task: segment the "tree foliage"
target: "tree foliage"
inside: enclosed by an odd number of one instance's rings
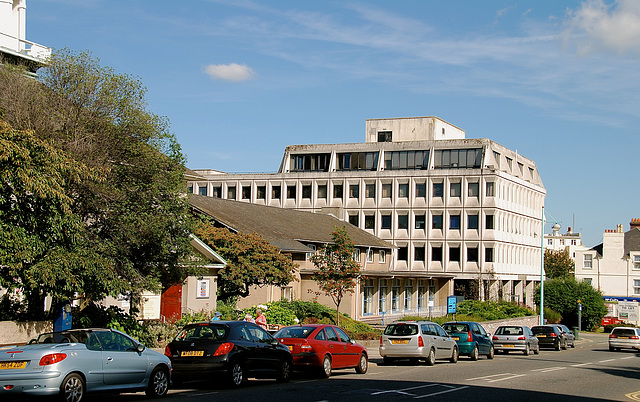
[[[578,322],[578,300],[582,302],[581,322],[581,328],[591,330],[597,328],[601,325],[602,319],[607,313],[607,309],[602,298],[602,293],[593,288],[592,285],[584,281],[579,282],[572,278],[558,278],[544,281],[544,306],[556,311],[562,315],[562,322],[569,326],[577,326]],[[540,303],[539,285],[536,291],[536,303]]]
[[[297,267],[292,261],[289,255],[280,253],[279,249],[257,234],[234,233],[225,228],[216,228],[209,221],[203,220],[194,225],[194,234],[219,254],[226,260],[227,265],[218,272],[218,298],[224,302],[238,296],[247,297],[252,286],[260,287],[270,285],[285,286],[294,280],[294,273]]]
[[[575,263],[571,257],[568,250],[547,250],[544,251],[544,266],[546,277],[550,279],[563,278],[570,278],[574,276],[575,267]]]
[[[336,324],[339,324],[339,309],[342,299],[349,293],[353,293],[356,282],[361,276],[359,264],[354,259],[354,244],[348,235],[345,228],[336,228],[332,233],[333,243],[327,244],[319,250],[317,254],[313,255],[311,259],[316,268],[311,279],[318,283],[320,290],[332,299],[336,306]]]
[[[52,198],[42,191],[50,185],[42,182],[34,194],[43,202],[59,202],[59,207],[41,211],[40,226],[54,219],[75,224],[71,240],[61,236],[49,236],[41,246],[55,250],[82,246],[83,255],[76,249],[75,259],[68,255],[47,254],[49,258],[39,262],[39,269],[50,276],[32,280],[32,288],[41,287],[41,297],[46,291],[57,299],[71,298],[74,292],[82,293],[85,302],[102,298],[106,294],[130,293],[134,297],[143,290],[159,290],[179,282],[197,269],[184,267],[191,250],[189,243],[190,223],[188,203],[183,194],[184,159],[174,135],[169,130],[167,120],[146,110],[145,89],[139,79],[103,67],[89,54],[63,50],[54,54],[48,66],[39,70],[39,80],[28,77],[20,69],[0,68],[0,112],[17,132],[29,131],[34,138],[30,144],[11,143],[10,147],[21,147],[32,159],[41,143],[49,147],[42,157],[51,159],[42,161],[30,176],[31,180],[58,180],[58,198]],[[31,230],[32,205],[10,203],[12,220],[6,222],[12,233]],[[8,238],[2,245],[2,255],[9,255],[26,247],[35,248],[35,244],[21,245],[17,238]],[[93,276],[75,284],[67,284],[67,280],[74,277],[68,271],[82,271],[95,264]],[[11,177],[12,191],[19,191],[27,175]],[[15,271],[1,270],[3,284],[16,280]],[[32,300],[28,308],[32,310],[42,309],[42,301]],[[61,157],[67,160],[59,172],[51,171]],[[19,193],[5,193],[8,200],[24,197]],[[32,249],[32,253],[45,255],[42,250]],[[26,282],[18,282],[20,287],[28,286]],[[71,166],[81,170],[77,172],[70,171]],[[60,226],[49,230],[64,230]]]

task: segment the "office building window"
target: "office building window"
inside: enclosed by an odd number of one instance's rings
[[[432,229],[443,229],[443,215],[432,215]]]
[[[336,199],[342,199],[343,197],[343,185],[339,184],[333,186],[333,198]]]
[[[425,246],[415,246],[414,249],[414,261],[422,262],[426,261],[425,260],[426,251]]]
[[[359,227],[359,215],[357,214],[353,214],[355,215],[349,215],[349,223],[357,227]]]
[[[422,215],[415,215],[415,228],[418,229],[425,229],[426,227],[426,215],[424,214],[420,214]]]
[[[401,261],[405,261],[405,263],[408,259],[408,247],[406,246],[401,246],[399,247],[398,248],[398,260]]]
[[[400,284],[400,280],[398,279],[393,279],[392,281],[391,298],[391,307],[392,311],[396,311],[399,310],[400,295],[401,291]]]
[[[421,150],[419,151],[386,151],[385,154],[384,166],[385,170],[407,170],[411,169],[424,170],[428,168],[429,154],[429,150]]]
[[[250,185],[248,186],[242,186],[242,199],[246,199],[250,200],[251,198],[251,187]]]
[[[222,198],[222,186],[214,186],[213,189],[213,197],[216,198]]]
[[[583,258],[583,269],[592,269],[592,259],[593,255],[591,254],[585,254]]]
[[[443,260],[443,247],[441,246],[432,246],[431,249],[431,261],[437,261],[442,262]]]
[[[386,250],[380,250],[379,253],[379,263],[386,263]]]
[[[398,215],[398,229],[408,229],[408,215],[404,214],[402,215]]]
[[[375,198],[376,196],[376,185],[375,183],[365,184],[365,197],[368,198]]]
[[[454,262],[460,262],[460,247],[449,247],[449,261]]]
[[[494,229],[494,215],[486,215],[485,218],[485,229]]]
[[[382,131],[378,132],[378,142],[392,142],[392,132],[390,131]]]
[[[450,218],[450,224],[449,229],[455,230],[459,230],[460,228],[460,215],[451,215]]]
[[[327,185],[318,185],[317,190],[317,195],[318,199],[322,199],[326,200],[327,198]]]
[[[413,287],[413,282],[410,278],[405,280],[404,303],[404,309],[406,310],[410,310],[412,309]]]
[[[482,159],[482,149],[454,149],[452,150],[436,150],[435,152],[434,169],[460,168],[480,168]]]
[[[491,247],[486,247],[485,250],[485,262],[494,262],[494,249]]]
[[[350,184],[349,187],[349,197],[352,198],[359,198],[359,185],[357,184]]]
[[[487,197],[494,197],[495,195],[495,183],[493,182],[486,182],[486,190],[485,192]]]
[[[236,198],[236,187],[234,186],[230,186],[229,188],[228,186],[228,191],[227,198],[233,200],[237,199]]]
[[[507,157],[506,156],[506,160],[509,170],[510,173],[512,169],[513,168],[512,165],[513,160],[511,158]]]
[[[494,158],[496,165],[496,167],[499,171],[500,167],[500,153],[493,151]]]
[[[291,155],[290,160],[290,169],[292,172],[301,171],[322,171],[327,172],[329,168],[329,163],[331,154],[327,153],[325,154],[313,154],[295,155]]]
[[[442,198],[443,196],[443,183],[433,183],[433,197],[436,198]]]
[[[451,183],[450,186],[450,196],[456,198],[462,197],[461,196],[461,183],[457,182],[459,183]]]
[[[353,152],[351,153],[337,153],[337,159],[338,165],[336,169],[340,171],[369,170],[377,170],[379,152]]]
[[[478,262],[478,253],[479,255],[478,248],[476,247],[467,247],[467,261],[470,262]]]
[[[426,198],[426,183],[416,183],[416,197],[419,198]]]
[[[206,196],[207,194],[207,186],[199,186],[199,195]]]
[[[373,298],[374,294],[373,279],[365,279],[363,287],[363,314],[367,315],[373,313]]]
[[[296,197],[296,185],[288,185],[286,186],[287,192],[287,198],[290,199],[295,199]]]
[[[392,198],[392,184],[390,183],[384,183],[386,184],[382,184],[382,197],[385,198]]]
[[[386,304],[388,288],[387,281],[387,279],[380,279],[379,282],[379,294],[378,309],[379,313],[381,313],[386,312],[386,308],[387,308]]]
[[[478,214],[471,214],[473,215],[468,215],[468,223],[467,228],[470,229],[478,229],[478,221],[479,217]]]
[[[278,186],[272,186],[272,199],[280,199],[281,197],[281,186],[277,185]]]
[[[266,199],[266,186],[258,186],[257,189],[257,199],[263,200]]]
[[[381,216],[381,229],[391,229],[391,216],[390,214],[386,214]]]
[[[312,187],[311,185],[303,185],[302,188],[302,198],[305,199],[311,199]]]
[[[468,197],[473,198],[478,198],[479,194],[479,183],[475,182],[471,183],[468,183]]]
[[[403,184],[399,184],[398,193],[398,197],[401,198],[408,198],[409,196],[409,184],[407,183],[401,183]]]
[[[419,312],[423,308],[427,307],[425,303],[425,297],[426,291],[425,280],[418,280],[417,303],[417,307]]]
[[[365,229],[375,229],[375,216],[373,215],[365,215]]]

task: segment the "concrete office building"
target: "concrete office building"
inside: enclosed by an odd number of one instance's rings
[[[534,162],[488,139],[466,139],[464,131],[436,117],[367,119],[364,143],[313,145],[293,145],[286,147],[278,173],[230,174],[214,170],[194,170],[202,179],[189,181],[189,191],[198,194],[258,204],[322,213],[330,213],[395,245],[389,271],[370,278],[357,289],[361,297],[361,308],[372,315],[417,313],[438,315],[445,312],[447,296],[477,293],[482,298],[500,298],[533,304],[533,288],[540,278],[542,236],[541,214],[546,192]]]

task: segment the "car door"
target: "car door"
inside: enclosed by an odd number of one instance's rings
[[[353,343],[349,337],[341,328],[337,327],[333,327],[339,337],[343,352],[343,367],[354,367],[358,365],[359,361],[360,353],[360,349]]]
[[[332,367],[345,367],[344,358],[345,346],[341,343],[339,338],[332,326],[326,326],[325,330],[329,347],[329,353],[331,353],[332,359]]]
[[[436,337],[437,341],[437,358],[447,358],[451,357],[452,353],[452,349],[455,342],[449,336],[444,329],[439,326],[435,324],[431,324],[437,335]]]
[[[104,383],[107,385],[130,385],[142,383],[146,378],[148,367],[148,361],[147,354],[138,352],[136,348],[136,343],[131,339],[122,334],[112,331],[98,331],[96,334],[102,346],[103,369]]]
[[[233,329],[232,335],[232,339],[238,349],[241,361],[247,371],[261,370],[261,364],[262,360],[259,345],[255,340],[247,324],[242,322]]]
[[[477,323],[472,323],[472,330],[478,342],[479,348],[480,353],[488,354],[490,350],[492,342],[484,329],[481,325]]]
[[[264,370],[273,371],[279,369],[279,362],[283,352],[276,346],[280,343],[267,332],[257,325],[249,325],[248,323],[247,328],[251,334],[256,345],[256,356],[255,367],[259,370]]]

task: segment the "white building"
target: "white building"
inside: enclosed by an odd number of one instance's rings
[[[329,212],[397,246],[393,253],[389,272],[368,282],[369,292],[373,292],[376,314],[399,312],[423,312],[427,310],[423,298],[430,288],[429,306],[436,309],[445,305],[447,296],[481,288],[481,295],[520,301],[532,305],[534,284],[540,280],[541,248],[541,215],[546,193],[534,162],[488,139],[466,139],[464,131],[436,117],[366,120],[365,143],[287,146],[278,173],[230,174],[213,170],[195,170],[204,179],[189,181],[192,193],[265,205],[316,212]]]
[[[544,234],[545,238],[544,245],[545,250],[554,250],[552,251],[566,250],[574,261],[576,260],[576,250],[584,250],[587,248],[582,244],[581,234],[573,232],[571,227],[569,227],[567,233],[561,235],[560,230],[561,226],[557,223],[552,226],[553,234]]]
[[[43,65],[51,54],[51,49],[42,45],[26,40],[26,0],[0,0],[0,58],[9,63],[25,65],[31,72],[35,72],[37,68]]]

